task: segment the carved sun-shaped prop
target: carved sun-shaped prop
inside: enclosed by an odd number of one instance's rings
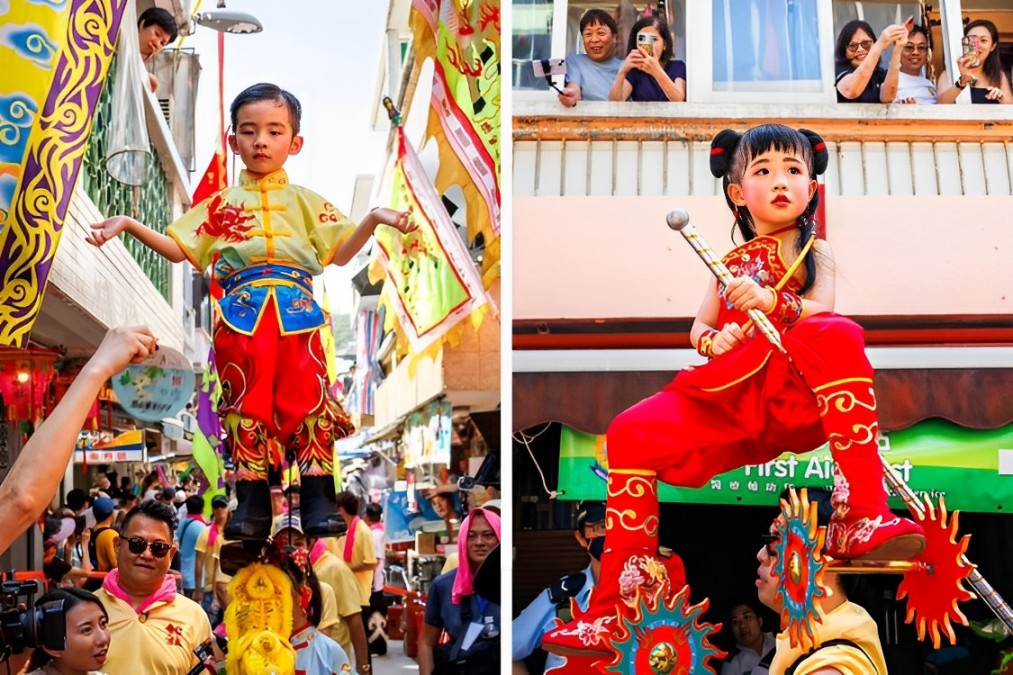
[[[632,619],[623,616],[610,648],[613,654],[612,662],[606,667],[606,672],[636,675],[687,675],[691,673],[714,672],[706,662],[709,658],[721,658],[725,654],[709,643],[709,634],[719,628],[712,624],[697,622],[710,604],[706,599],[695,605],[689,605],[689,587],[685,586],[676,594],[670,593],[667,582],[653,592],[643,595],[638,592],[638,599]]]
[[[772,575],[779,577],[777,597],[782,604],[781,619],[781,628],[788,633],[791,645],[809,647],[814,643],[813,624],[822,622],[816,610],[816,599],[830,593],[822,584],[825,561],[822,555],[825,538],[825,529],[818,526],[816,513],[817,505],[809,503],[807,490],[803,489],[798,495],[794,490],[789,490],[789,500],[781,499],[782,515],[774,523],[780,536],[774,545],[777,558]]]
[[[967,619],[957,606],[957,602],[970,600],[974,597],[963,584],[973,569],[964,556],[969,542],[969,534],[957,540],[958,511],[948,518],[944,500],[940,496],[938,512],[927,497],[921,514],[915,512],[915,517],[925,530],[926,548],[916,561],[927,563],[905,574],[898,590],[897,599],[907,598],[907,613],[905,621],[916,625],[919,640],[925,639],[926,633],[930,634],[935,650],[940,648],[942,632],[946,634],[952,644],[957,644],[951,620],[967,626]]]

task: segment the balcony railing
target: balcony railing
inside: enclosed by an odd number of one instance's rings
[[[1013,191],[1013,147],[1009,142],[1013,128],[1013,117],[1005,106],[895,106],[771,104],[765,105],[582,102],[570,111],[554,101],[515,101],[513,122],[514,196],[700,196],[721,194],[721,184],[709,171],[709,141],[723,128],[743,129],[771,121],[816,130],[827,142],[830,160],[825,180],[827,194],[845,196],[1010,195]]]
[[[89,145],[83,161],[82,184],[85,192],[105,216],[122,214],[131,216],[154,230],[164,233],[166,226],[173,220],[170,193],[170,182],[160,162],[156,148],[152,145],[146,160],[146,177],[142,185],[137,187],[120,183],[107,172],[105,159],[108,146],[112,115],[111,107],[113,78],[115,73],[115,60],[98,104]],[[170,263],[132,237],[122,237],[123,243],[161,295],[169,301]]]

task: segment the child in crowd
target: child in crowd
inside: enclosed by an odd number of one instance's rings
[[[270,533],[272,514],[267,472],[280,463],[280,448],[293,453],[300,465],[303,529],[313,537],[336,536],[344,531],[344,522],[336,514],[332,458],[333,441],[350,433],[352,425],[327,388],[326,361],[319,330],[327,320],[312,296],[312,278],[330,264],[344,265],[366,244],[378,225],[387,225],[405,233],[415,230],[408,213],[377,207],[357,226],[323,197],[291,183],[283,167],[287,159],[302,149],[300,102],[290,93],[272,84],[260,83],[241,92],[231,105],[232,135],[227,139],[233,152],[239,154],[245,167],[236,186],[224,189],[194,207],[160,234],[128,216],[115,216],[93,226],[88,241],[98,247],[125,231],[171,262],[190,261],[199,271],[209,268],[224,291],[214,337],[216,366],[223,391],[219,410],[236,467],[238,506],[224,533],[228,540],[265,540]]]
[[[722,259],[735,279],[725,287],[712,280],[691,331],[691,341],[709,363],[680,372],[664,390],[620,414],[607,429],[607,531],[599,584],[583,617],[545,635],[543,647],[559,655],[605,652],[618,606],[634,606],[638,587],[646,591],[664,580],[664,567],[657,560],[659,512],[657,481],[698,488],[715,475],[746,465],[769,462],[785,451],[805,453],[829,441],[835,463],[834,516],[828,526],[827,553],[836,558],[910,559],[925,547],[924,533],[915,522],[892,515],[887,506],[877,442],[878,430],[872,368],[866,356],[861,326],[834,313],[834,266],[829,244],[816,237],[814,217],[818,201],[816,176],[825,170],[828,154],[823,140],[813,132],[766,124],[741,134],[726,129],[711,144],[711,170],[724,180],[726,198],[744,241]],[[750,328],[746,311],[761,310],[779,330],[787,356]]]

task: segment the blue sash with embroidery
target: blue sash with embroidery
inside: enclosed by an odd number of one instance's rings
[[[233,330],[246,335],[252,335],[264,311],[268,300],[274,294],[281,334],[301,333],[317,329],[325,323],[323,312],[312,298],[312,277],[308,271],[299,267],[274,263],[254,265],[234,271],[218,280],[226,294],[219,302],[223,321]]]

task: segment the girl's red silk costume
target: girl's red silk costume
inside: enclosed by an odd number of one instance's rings
[[[863,329],[848,319],[829,312],[808,318],[787,329],[780,325],[783,343],[797,369],[765,339],[757,333],[744,344],[700,366],[683,369],[666,388],[618,415],[608,429],[607,444],[609,469],[623,468],[657,470],[660,479],[675,486],[700,487],[715,475],[749,464],[766,463],[784,452],[809,452],[827,441],[813,388],[835,381],[856,378],[871,381],[873,371],[864,353]],[[789,268],[780,256],[778,239],[759,236],[728,253],[722,260],[734,276],[749,276],[762,286],[775,287]],[[745,314],[727,306],[722,294],[717,329],[733,321],[744,327],[750,321]],[[793,278],[782,287],[797,294],[800,285]]]
[[[700,487],[717,474],[750,464],[766,463],[786,451],[799,453],[811,451],[829,440],[835,462],[835,515],[828,528],[826,553],[839,558],[859,558],[894,538],[922,533],[913,522],[893,516],[887,508],[877,441],[878,430],[872,368],[865,354],[862,328],[848,319],[828,312],[805,318],[790,326],[778,325],[789,360],[758,332],[733,350],[710,360],[706,365],[681,371],[666,388],[615,417],[607,432],[606,449],[609,468],[606,510],[607,531],[599,584],[583,617],[554,629],[543,638],[543,648],[562,656],[606,651],[618,612],[631,612],[637,601],[637,589],[661,582],[662,569],[657,561],[659,511],[656,479],[680,486]],[[800,288],[780,254],[779,240],[769,236],[758,236],[727,254],[722,260],[734,276],[750,276],[761,286],[798,293]],[[721,294],[718,329],[733,321],[744,327],[749,317],[728,306]]]

